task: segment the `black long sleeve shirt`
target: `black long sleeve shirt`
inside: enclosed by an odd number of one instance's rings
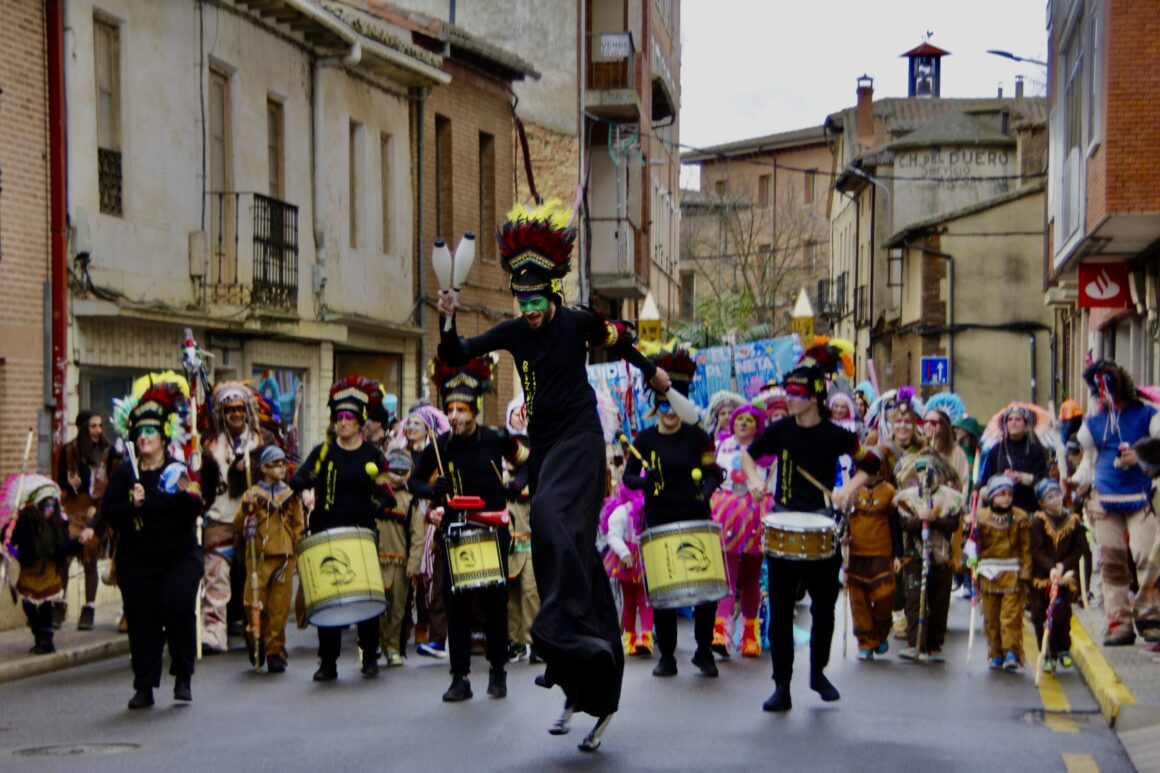
[[[385,458],[372,443],[362,442],[358,448],[351,450],[342,449],[336,442],[328,441],[315,447],[290,480],[290,486],[297,493],[309,488],[315,491],[315,503],[309,519],[308,529],[311,534],[337,527],[359,527],[374,530],[376,515],[385,508],[394,508],[395,502],[392,493],[379,482],[386,467]]]
[[[203,511],[203,502],[199,496],[187,492],[167,493],[160,489],[161,474],[174,460],[168,457],[159,469],[141,470],[139,481],[134,476],[133,464],[122,464],[113,472],[101,503],[101,520],[118,533],[117,560],[119,564],[146,566],[164,566],[197,549],[196,519]],[[139,482],[145,490],[145,497],[141,507],[135,507],[130,498],[133,485]]]
[[[621,328],[588,310],[557,307],[552,317],[538,330],[532,330],[521,317],[502,322],[483,334],[470,338],[460,338],[454,329],[442,332],[438,352],[439,357],[450,365],[461,365],[476,356],[504,349],[513,355],[526,400],[529,442],[532,450],[550,445],[562,436],[586,432],[601,433],[594,392],[588,381],[586,369],[588,348],[606,348],[611,355],[630,361],[650,380],[657,369],[646,357],[633,347]]]
[[[452,486],[452,496],[478,496],[484,500],[484,511],[500,511],[506,509],[506,494],[500,475],[505,457],[512,458],[519,450],[519,442],[505,430],[479,426],[474,434],[464,437],[447,432],[435,439],[440,452],[437,460],[433,444],[426,446],[409,482],[409,489],[418,496],[429,499],[434,496],[429,482],[438,472],[438,458],[442,460],[444,471]],[[444,519],[444,528],[449,525],[449,519]]]
[[[643,488],[645,496],[644,510],[646,523],[651,527],[683,520],[702,520],[710,517],[709,496],[704,492],[712,492],[720,485],[723,475],[715,460],[714,444],[705,432],[698,426],[683,424],[674,434],[662,434],[656,426],[641,431],[632,443],[659,479],[656,483],[646,483]],[[634,455],[629,456],[623,480],[639,482],[642,462]],[[692,474],[694,469],[701,470],[701,481],[695,481]]]

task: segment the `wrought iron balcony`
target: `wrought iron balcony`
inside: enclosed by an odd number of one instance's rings
[[[259,193],[233,192],[215,192],[210,194],[211,214],[209,295],[211,302],[250,306],[289,312],[296,312],[298,296],[298,207]],[[251,246],[249,277],[245,275],[245,255],[240,252],[243,243]],[[249,202],[249,218],[243,218],[241,213],[248,198]]]

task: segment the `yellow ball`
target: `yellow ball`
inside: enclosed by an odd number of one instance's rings
[[[702,473],[700,469],[693,469],[692,474],[692,478],[695,483],[699,483],[702,478]]]
[[[365,467],[366,472],[370,478],[375,478],[378,476],[379,470],[378,466],[373,462],[368,462]]]

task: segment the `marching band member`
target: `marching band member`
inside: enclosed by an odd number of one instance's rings
[[[995,475],[987,483],[988,506],[980,507],[977,516],[978,553],[977,580],[988,644],[990,668],[1016,672],[1024,665],[1022,618],[1024,603],[1024,585],[1030,580],[1029,517],[1024,511],[1013,505],[1015,483],[1006,475]]]
[[[643,460],[633,453],[627,461],[623,483],[630,488],[644,491],[644,513],[647,526],[653,528],[674,522],[710,519],[709,498],[721,483],[722,475],[715,459],[713,442],[700,426],[684,424],[665,396],[654,393],[654,410],[658,415],[657,424],[639,433],[633,443]],[[693,613],[696,647],[692,662],[706,676],[715,677],[719,674],[711,648],[717,601],[695,604]],[[660,658],[652,673],[660,678],[678,674],[675,656],[677,633],[676,609],[654,609],[654,619]],[[670,375],[673,389],[687,396],[697,366],[684,349],[654,357],[654,363]]]
[[[267,445],[260,451],[259,462],[262,480],[245,492],[235,518],[235,530],[242,535],[247,545],[254,544],[254,552],[247,551],[245,562],[246,583],[243,601],[244,609],[249,610],[256,594],[261,607],[260,630],[247,629],[246,636],[251,662],[260,667],[265,661],[271,674],[283,673],[288,665],[285,631],[292,600],[292,592],[296,563],[294,548],[303,537],[304,523],[301,497],[290,489],[286,481],[288,467],[285,453],[276,445]],[[255,588],[252,580],[256,575],[257,583]]]
[[[432,379],[439,392],[452,429],[434,440],[424,451],[410,483],[411,491],[433,501],[427,517],[440,528],[444,545],[450,550],[449,529],[453,521],[450,510],[441,513],[434,508],[447,496],[478,496],[484,501],[483,513],[493,514],[506,511],[505,491],[500,471],[505,458],[519,464],[528,458],[525,448],[506,431],[480,425],[478,420],[483,408],[483,395],[490,390],[493,363],[485,358],[475,358],[461,368],[453,368],[435,358]],[[455,590],[451,563],[448,559],[443,574],[443,598],[448,618],[448,637],[452,683],[442,696],[445,702],[459,702],[473,697],[470,682],[471,615],[474,602],[484,614],[490,672],[487,693],[494,698],[506,698],[507,626],[507,584],[473,590]],[[507,577],[507,559],[511,538],[508,526],[496,524],[494,528],[498,539],[503,577]]]
[[[746,404],[736,408],[725,423],[729,435],[718,444],[716,462],[724,477],[721,487],[714,491],[710,503],[713,520],[721,525],[730,593],[718,602],[714,627],[712,648],[716,653],[728,657],[732,645],[735,597],[740,589],[743,624],[741,650],[743,657],[760,657],[762,650],[759,613],[761,598],[761,567],[764,556],[761,538],[761,518],[764,512],[765,500],[756,500],[750,495],[741,463],[741,454],[765,428],[765,413],[755,406]]]
[[[835,348],[823,345],[809,348],[785,379],[790,416],[767,426],[764,431],[742,455],[742,464],[755,500],[766,496],[766,483],[759,474],[755,458],[777,455],[779,467],[775,481],[775,504],[785,509],[797,511],[823,511],[826,507],[825,494],[798,471],[805,470],[819,483],[834,480],[840,457],[848,453],[859,468],[849,482],[832,493],[833,504],[842,510],[854,492],[868,481],[868,472],[878,470],[877,459],[866,455],[857,436],[828,421],[826,401],[826,373],[836,371],[840,354]],[[811,598],[810,686],[826,703],[838,700],[841,695],[823,673],[829,659],[834,623],[835,603],[838,597],[841,556],[837,550],[832,558],[807,562],[767,556],[771,606],[770,619],[770,641],[775,691],[763,705],[765,711],[780,712],[792,708],[790,689],[794,659],[793,622],[798,583],[803,583]]]
[[[111,477],[101,504],[100,518],[117,534],[117,576],[127,618],[135,693],[128,705],[132,710],[154,706],[153,689],[160,685],[163,647],[168,644],[171,674],[175,677],[174,699],[185,702],[192,701],[191,685],[196,647],[195,598],[204,569],[202,551],[197,541],[196,522],[204,509],[198,485],[190,482],[186,466],[169,455],[165,444],[173,434],[173,417],[179,395],[176,384],[160,381],[145,391],[128,410],[127,426],[119,428],[136,450],[136,463],[121,463]]]
[[[377,516],[383,509],[395,507],[395,496],[379,475],[386,465],[383,455],[362,437],[361,428],[365,422],[372,383],[362,376],[349,376],[333,385],[328,398],[332,427],[329,438],[314,448],[291,479],[290,486],[296,492],[312,491],[303,495],[304,505],[313,506],[307,525],[308,534],[314,534],[339,527],[357,527],[374,531]],[[317,626],[320,664],[313,677],[314,681],[324,682],[337,679],[337,661],[341,653],[341,636],[346,626]],[[357,623],[362,675],[374,678],[379,672],[376,654],[379,632],[379,620],[377,615]]]
[[[440,291],[439,313],[452,321],[451,329],[443,331],[438,355],[449,364],[463,364],[475,355],[503,349],[513,355],[526,399],[531,460],[529,483],[533,498],[531,518],[534,566],[542,606],[531,631],[536,650],[547,666],[538,683],[548,688],[559,683],[566,695],[564,712],[550,732],[566,733],[574,710],[597,716],[597,724],[580,744],[581,751],[594,751],[619,704],[624,658],[614,600],[595,545],[598,516],[605,489],[606,453],[595,398],[585,370],[589,348],[606,348],[612,356],[627,359],[640,369],[654,388],[665,391],[670,380],[632,346],[627,326],[605,320],[590,310],[563,307],[562,280],[569,270],[575,228],[570,225],[571,212],[556,201],[531,211],[517,206],[498,235],[501,266],[511,274],[510,287],[520,307],[521,317],[502,322],[477,338],[459,338],[453,323],[459,300],[452,291]]]

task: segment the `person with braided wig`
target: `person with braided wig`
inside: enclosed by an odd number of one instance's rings
[[[832,492],[833,505],[843,510],[851,497],[879,467],[878,458],[865,452],[856,435],[828,421],[826,374],[836,372],[841,352],[829,345],[817,345],[807,350],[785,380],[790,415],[767,426],[763,433],[742,453],[742,464],[753,498],[759,502],[768,492],[755,460],[767,456],[779,457],[774,496],[775,507],[795,511],[826,511],[825,494],[799,472],[804,470],[823,486],[836,478],[840,457],[847,453],[859,468],[847,483]],[[799,583],[803,583],[811,598],[810,687],[826,702],[838,701],[840,694],[823,673],[829,661],[842,556],[837,550],[831,558],[805,561],[766,557],[770,591],[770,645],[775,691],[763,705],[765,711],[779,712],[791,709],[790,684],[794,661],[793,618]]]
[[[575,230],[570,223],[571,211],[553,201],[532,211],[518,206],[498,233],[500,257],[522,314],[472,338],[459,338],[453,322],[459,303],[453,291],[440,292],[439,312],[453,323],[442,335],[438,355],[449,364],[460,365],[483,353],[504,349],[513,355],[526,399],[530,458],[532,556],[542,605],[532,627],[533,644],[547,668],[538,681],[543,686],[561,685],[566,697],[564,713],[551,731],[566,733],[574,710],[597,716],[597,724],[580,745],[582,751],[594,751],[619,702],[624,660],[614,599],[595,544],[605,478],[605,451],[596,398],[585,371],[589,349],[604,348],[612,356],[631,361],[658,392],[668,391],[670,379],[632,346],[627,325],[603,319],[590,309],[563,307],[562,280],[569,270]]]
[[[384,511],[395,507],[396,499],[381,473],[387,468],[384,456],[374,445],[364,440],[361,430],[366,419],[372,382],[362,376],[352,375],[334,384],[330,390],[328,402],[332,424],[328,439],[314,448],[290,480],[290,488],[297,493],[311,489],[314,496],[304,496],[304,505],[314,505],[307,524],[307,533],[313,535],[330,529],[352,527],[375,530],[377,517]],[[341,652],[341,635],[346,626],[318,626],[319,656],[320,666],[312,678],[317,682],[331,681],[337,678],[337,662]],[[357,623],[358,645],[361,652],[362,674],[370,678],[378,675],[377,653],[380,614]]]
[[[432,365],[432,380],[442,397],[442,403],[452,430],[439,436],[424,450],[410,483],[411,490],[418,496],[431,500],[427,518],[440,527],[440,538],[446,546],[449,528],[457,518],[441,515],[437,508],[450,496],[477,496],[485,502],[481,512],[496,513],[506,511],[506,492],[500,472],[505,460],[517,465],[527,459],[527,449],[506,430],[483,426],[477,421],[483,409],[483,395],[491,389],[493,361],[480,356],[460,368],[449,366],[437,358]],[[487,694],[495,698],[507,697],[506,664],[508,655],[507,584],[470,591],[453,589],[452,570],[448,559],[441,579],[448,624],[448,639],[452,684],[442,696],[445,702],[459,702],[473,697],[469,680],[472,614],[473,605],[484,613],[487,656],[490,666]],[[511,538],[508,526],[497,526],[497,533],[502,571],[505,578]]]
[[[654,392],[654,410],[658,417],[657,424],[641,431],[632,442],[643,460],[634,453],[627,461],[623,482],[629,488],[645,491],[644,512],[646,526],[652,528],[681,521],[710,521],[710,498],[721,483],[723,476],[716,462],[714,443],[700,426],[684,424],[666,397]],[[691,662],[706,676],[716,677],[718,672],[712,648],[717,601],[694,605],[693,612],[696,649]],[[677,609],[656,609],[653,614],[660,659],[652,674],[659,677],[676,676]],[[654,362],[671,376],[672,389],[687,395],[697,367],[685,349],[678,349],[655,357]],[[693,475],[700,470],[699,478]]]
[[[1083,376],[1099,409],[1086,418],[1076,435],[1083,449],[1083,460],[1072,481],[1080,485],[1091,484],[1092,492],[1087,507],[1099,549],[1099,560],[1107,625],[1104,634],[1104,645],[1121,646],[1133,644],[1137,632],[1149,643],[1160,642],[1160,596],[1155,585],[1159,570],[1151,550],[1157,539],[1157,521],[1148,510],[1152,480],[1141,467],[1136,445],[1142,439],[1160,437],[1160,412],[1142,401],[1128,373],[1114,362],[1101,360],[1086,368]],[[1133,600],[1130,594],[1130,560],[1134,561],[1139,582],[1139,591]]]
[[[202,551],[197,540],[197,520],[204,510],[199,485],[191,481],[186,466],[169,455],[166,444],[173,435],[173,416],[182,392],[174,383],[160,382],[146,390],[128,412],[128,426],[121,428],[136,449],[136,463],[121,463],[111,477],[101,503],[100,519],[117,534],[117,576],[127,619],[135,693],[129,703],[129,709],[143,709],[154,705],[153,689],[160,686],[163,649],[168,644],[171,675],[175,677],[174,700],[192,701],[191,683],[196,653],[196,630],[195,599],[204,569]]]

